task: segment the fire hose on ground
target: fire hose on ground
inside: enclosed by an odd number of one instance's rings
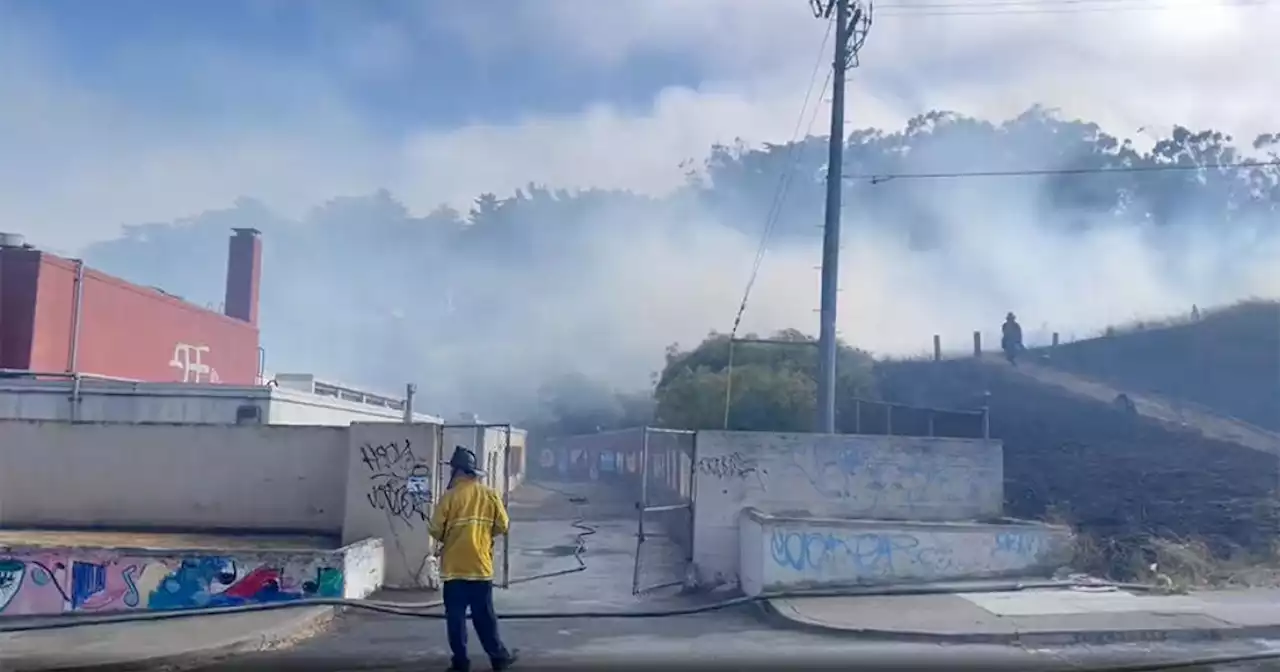
[[[1149,592],[1156,591],[1158,587],[1145,584],[1068,580],[1006,582],[976,586],[964,584],[914,584],[852,587],[831,589],[768,592],[753,596],[740,596],[704,604],[656,609],[591,611],[534,611],[499,613],[499,619],[506,620],[621,619],[644,619],[688,616],[726,610],[776,599],[875,596],[939,595],[961,593],[993,593],[1052,588],[1101,587]],[[307,598],[280,602],[106,615],[78,616],[57,622],[0,624],[0,634],[56,630],[95,625],[150,622],[199,617],[318,607],[339,607],[400,616],[443,620],[442,601],[414,603],[379,600],[331,598]],[[507,585],[516,585],[586,571],[586,538],[598,532],[586,520],[583,508],[588,499],[539,484],[542,489],[560,494],[579,507],[578,514],[569,525],[578,532],[574,539],[575,567],[513,579]],[[1280,658],[1280,651],[1267,651],[1235,656],[1223,656],[1184,661],[1088,669],[1111,672],[1142,672],[1179,667],[1193,667],[1247,662]]]

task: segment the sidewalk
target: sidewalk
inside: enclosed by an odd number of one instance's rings
[[[968,593],[883,597],[791,598],[769,600],[766,608],[775,620],[796,627],[872,638],[936,642],[1053,645],[1280,637],[1280,589],[1250,589],[1200,592],[1187,595],[1145,595],[1116,590],[1086,589],[1043,589],[996,593]]]
[[[138,670],[155,666],[186,667],[206,664],[224,656],[280,648],[316,634],[326,627],[335,611],[330,607],[309,607],[252,613],[204,616],[158,621],[76,626],[44,631],[0,633],[0,670],[7,672],[26,672],[93,668],[97,670]],[[40,618],[24,619],[14,617],[3,620],[5,624],[66,622],[67,619]]]

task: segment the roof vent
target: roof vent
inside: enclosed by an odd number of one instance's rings
[[[14,247],[17,248],[25,247],[25,239],[21,234],[0,232],[0,248]]]

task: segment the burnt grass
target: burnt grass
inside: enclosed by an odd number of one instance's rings
[[[1172,322],[1135,323],[1117,330],[1111,335],[1038,350],[1033,353],[1041,364],[1106,382],[1128,391],[1152,393],[1170,399],[1193,403],[1273,431],[1280,431],[1280,301],[1255,300],[1207,312],[1196,322],[1184,317]]]
[[[1249,557],[1272,559],[1280,511],[1277,498],[1280,459],[1274,454],[1203,436],[1199,432],[1135,414],[1117,406],[1081,396],[1018,374],[1002,362],[961,359],[938,362],[922,361],[882,362],[877,368],[881,394],[886,401],[932,407],[979,408],[988,399],[992,436],[1004,441],[1005,515],[1072,523],[1088,542],[1093,557],[1077,559],[1082,569],[1121,579],[1138,579],[1169,543],[1200,547],[1217,559]],[[1140,330],[1059,347],[1047,364],[1110,383],[1122,391],[1147,392],[1171,399],[1181,398],[1261,426],[1275,427],[1280,404],[1280,304],[1259,302],[1226,309],[1192,324]]]

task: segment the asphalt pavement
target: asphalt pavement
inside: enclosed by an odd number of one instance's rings
[[[1173,663],[1207,656],[1246,655],[1280,649],[1280,642],[1240,639],[1216,642],[1161,642],[1045,647],[975,644],[875,641],[836,633],[808,632],[774,626],[757,605],[687,616],[502,621],[502,638],[521,653],[520,669],[699,667],[715,669],[794,669],[1087,670],[1119,665]],[[579,531],[570,525],[579,512],[596,531],[585,538],[587,570],[553,578],[526,582],[496,592],[498,612],[658,609],[665,606],[688,605],[692,598],[661,590],[637,598],[632,592],[636,540],[634,520],[628,517],[624,501],[607,501],[604,492],[587,495],[594,500],[585,507],[567,506],[565,494],[528,487],[512,504],[513,521],[510,563],[513,579],[576,567],[572,553]],[[448,666],[449,652],[442,620],[348,611],[338,615],[325,634],[288,649],[251,654],[199,669],[210,672],[251,669],[362,670],[443,670]],[[645,587],[680,578],[681,555],[660,540],[649,540],[641,552],[640,584]],[[1176,668],[1229,671],[1280,669],[1280,667],[1255,665]],[[424,602],[432,597],[419,593],[387,593],[376,598]],[[472,636],[473,669],[489,669]]]

